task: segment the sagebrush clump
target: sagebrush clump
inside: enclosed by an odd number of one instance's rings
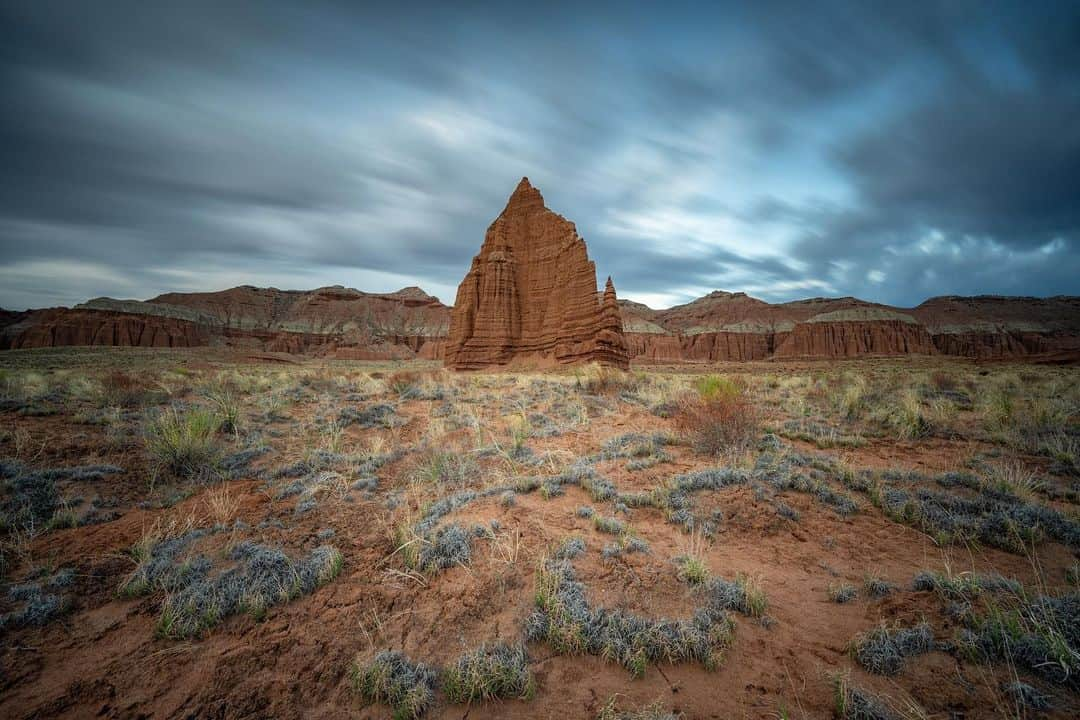
[[[635,676],[641,676],[649,664],[664,660],[673,663],[695,661],[710,669],[717,666],[733,635],[733,625],[723,608],[707,607],[699,610],[688,620],[649,620],[621,611],[591,606],[586,599],[584,585],[577,580],[572,566],[566,561],[548,561],[541,564],[538,570],[534,611],[525,624],[527,640],[547,642],[556,652],[568,654],[588,653],[621,664]]]
[[[852,645],[855,660],[867,671],[881,675],[895,675],[900,671],[906,658],[928,652],[934,648],[933,634],[929,625],[925,622],[911,628],[900,628],[890,629],[883,625],[858,637]]]
[[[450,702],[486,701],[501,698],[530,699],[535,691],[535,682],[529,667],[529,660],[523,645],[512,646],[500,643],[490,646],[482,646],[476,650],[463,655],[443,672],[443,689]]]
[[[382,703],[392,707],[394,720],[417,720],[433,705],[437,674],[435,670],[422,663],[413,663],[400,652],[385,651],[378,654],[370,664],[363,664],[358,661],[353,664],[351,674],[353,688],[369,702]]]

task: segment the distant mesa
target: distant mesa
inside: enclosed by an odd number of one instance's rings
[[[283,290],[245,285],[218,292],[194,293],[167,293],[145,301],[96,298],[74,308],[55,308],[14,313],[0,313],[0,350],[78,345],[182,348],[207,346],[228,347],[243,351],[267,351],[361,360],[436,359],[447,331],[450,309],[415,286],[390,293],[369,293],[336,285],[308,291]]]
[[[818,299],[772,304],[738,293],[713,293],[687,304],[659,310],[626,300],[615,301],[613,286],[600,297],[601,329],[594,335],[595,343],[581,351],[603,362],[604,352],[615,357],[608,361],[620,365],[620,335],[632,360],[644,363],[696,363],[782,359],[829,359],[873,356],[948,355],[975,359],[1065,362],[1080,360],[1080,297],[1029,298],[990,296],[933,298],[911,309],[895,308],[850,298]],[[298,292],[243,286],[212,293],[169,293],[145,301],[98,298],[78,306],[16,312],[0,310],[0,350],[79,345],[155,347],[229,346],[241,351],[266,351],[359,360],[444,359],[453,309],[415,287],[382,294],[337,287]]]
[[[525,362],[554,365],[593,361],[628,369],[629,358],[614,286],[609,277],[602,296],[598,294],[595,267],[574,224],[546,207],[541,193],[524,177],[508,200],[506,207],[488,228],[482,247],[458,289],[445,350],[445,365],[458,371]]]

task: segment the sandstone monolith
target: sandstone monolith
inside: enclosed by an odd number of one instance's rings
[[[585,242],[578,234],[575,225],[546,207],[541,193],[523,177],[501,214],[488,228],[483,245],[459,287],[452,314],[445,352],[446,366],[457,370],[478,369],[517,361],[560,364],[594,361],[623,368],[629,367],[628,353],[615,291],[610,279],[602,297],[597,292],[595,264],[588,258]]]

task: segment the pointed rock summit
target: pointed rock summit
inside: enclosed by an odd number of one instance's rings
[[[446,366],[459,370],[478,369],[519,360],[558,364],[595,361],[623,368],[629,367],[628,352],[613,283],[609,277],[602,299],[597,291],[595,267],[574,224],[547,208],[539,191],[523,177],[502,212],[488,228],[482,247],[458,289],[445,354]]]

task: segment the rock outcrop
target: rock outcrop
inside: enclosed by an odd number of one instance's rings
[[[600,295],[597,341],[579,351],[621,366],[623,354],[647,363],[749,361],[783,358],[827,359],[871,355],[942,354],[985,360],[1055,361],[1063,357],[1080,357],[1080,298],[939,297],[907,310],[847,298],[815,299],[772,305],[739,293],[715,292],[684,305],[658,311],[630,301],[614,302],[614,287]],[[242,286],[221,292],[161,295],[149,301],[95,299],[71,309],[57,308],[16,312],[0,310],[0,349],[85,345],[151,347],[229,346],[248,351],[271,351],[364,360],[444,359],[451,309],[415,287],[381,295],[336,287],[300,292]]]
[[[97,345],[155,347],[231,346],[250,351],[270,351],[358,359],[406,359],[424,355],[431,358],[435,351],[421,352],[428,343],[440,343],[446,336],[450,309],[418,288],[407,288],[393,293],[375,294],[336,286],[309,291],[291,291],[243,286],[214,293],[170,293],[145,301],[98,298],[71,309],[63,308],[29,311],[0,319],[0,350],[71,345]]]
[[[981,359],[1009,359],[1080,351],[1080,297],[1060,296],[1047,298],[986,296],[964,297],[944,296],[930,299],[911,310],[912,315],[926,326],[938,350],[944,354],[959,355]]]
[[[65,308],[30,311],[20,320],[5,327],[0,335],[0,349],[12,349],[65,346],[104,346],[174,348],[203,346],[210,343],[211,333],[208,328],[187,320],[173,317],[149,316],[98,310],[69,310]]]
[[[625,334],[632,357],[649,362],[709,362],[799,358],[820,359],[855,357],[946,354],[981,359],[1037,359],[1080,353],[1080,298],[943,297],[931,299],[912,309],[902,309],[849,298],[820,298],[777,304],[765,303],[742,294],[717,291],[689,303],[663,310],[653,310],[639,303],[621,301]]]
[[[937,350],[925,328],[919,325],[895,320],[873,321],[838,321],[819,323],[813,322],[799,323],[783,342],[779,344],[773,356],[777,358],[845,358],[863,356],[890,356],[915,354],[930,355],[937,354]]]
[[[595,267],[574,224],[547,208],[540,192],[523,177],[502,212],[489,227],[482,246],[458,290],[445,349],[446,366],[459,370],[476,369],[518,361],[557,364],[593,361],[628,368],[629,359],[614,287],[609,277],[603,296],[598,298]]]

